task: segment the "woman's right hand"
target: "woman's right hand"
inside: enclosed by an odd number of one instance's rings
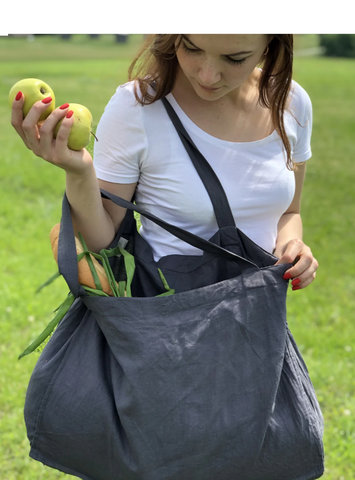
[[[50,102],[46,104],[41,101],[36,102],[30,110],[24,120],[22,110],[24,102],[24,95],[18,100],[14,100],[12,108],[11,123],[25,144],[34,154],[74,175],[82,175],[88,168],[92,167],[92,157],[86,149],[75,151],[69,149],[67,144],[71,128],[74,122],[74,117],[67,118],[70,111],[66,104],[54,110],[41,125],[37,125],[39,119],[41,115],[48,107]],[[53,131],[56,125],[62,118],[63,121],[55,139],[53,137]]]

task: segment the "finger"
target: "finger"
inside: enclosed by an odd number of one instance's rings
[[[313,259],[313,260],[310,266],[299,275],[295,275],[292,280],[291,283],[292,287],[297,287],[304,288],[304,287],[309,285],[312,281],[314,281],[318,267],[318,263],[316,259]]]
[[[299,278],[305,275],[307,271],[312,264],[313,257],[307,257],[302,255],[299,260],[295,265],[285,272],[285,274],[289,274],[290,278]]]
[[[44,158],[50,160],[51,156],[53,144],[53,133],[54,129],[60,120],[65,117],[69,109],[69,104],[65,104],[60,107],[54,110],[47,118],[43,123],[38,126],[40,134],[40,147]]]
[[[12,105],[11,118],[11,124],[14,128],[18,134],[27,146],[26,142],[26,138],[22,128],[23,118],[23,107],[25,98],[22,92],[18,92],[18,93]]]
[[[291,284],[292,288],[293,292],[294,291],[306,288],[308,286],[315,280],[316,276],[316,272],[315,272],[310,276],[309,276],[304,280],[299,279],[297,278],[293,280]]]
[[[39,142],[39,130],[37,125],[42,114],[49,106],[52,102],[52,98],[48,97],[41,101],[35,102],[31,109],[29,111],[22,124],[22,128],[25,135],[28,146],[36,153],[36,150],[38,150]]]
[[[308,275],[314,272],[318,268],[318,264],[312,254],[311,250],[307,247],[301,252],[299,260],[285,273],[292,277],[289,278],[303,278]]]
[[[276,264],[276,265],[281,264],[294,263],[302,250],[306,247],[302,240],[298,239],[294,239],[294,240],[289,241],[284,252]]]
[[[67,157],[69,149],[68,148],[68,141],[71,129],[74,122],[74,115],[72,110],[69,110],[64,118],[58,131],[56,137],[56,141],[54,153],[54,160],[59,166],[61,162],[61,159]]]

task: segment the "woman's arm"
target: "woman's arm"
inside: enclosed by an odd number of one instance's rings
[[[103,188],[130,201],[135,191],[136,184],[125,185],[113,184],[98,181],[93,165],[92,158],[87,150],[74,151],[69,149],[67,144],[74,117],[67,118],[68,108],[57,108],[47,118],[39,128],[38,123],[39,117],[49,106],[40,101],[35,103],[24,120],[22,110],[24,99],[23,94],[20,99],[13,102],[11,123],[25,144],[35,155],[56,166],[66,171],[66,191],[70,206],[75,233],[81,232],[88,246],[91,251],[98,252],[109,245],[113,239],[125,214],[125,210],[120,207],[109,205],[107,200],[103,201],[100,194],[99,187]],[[53,130],[60,119],[64,119],[55,140],[53,138]]]
[[[102,248],[106,248],[113,240],[125,216],[126,210],[116,205],[109,200],[102,199],[100,192],[101,188],[109,192],[126,200],[131,201],[134,194],[137,183],[131,184],[114,184],[97,179],[93,164],[87,170],[79,175],[68,173],[66,175],[66,193],[70,205],[71,213],[74,229],[76,236],[79,230],[84,238],[89,250],[98,253]]]
[[[318,262],[313,256],[311,250],[302,240],[303,233],[301,216],[300,214],[302,190],[306,171],[306,164],[300,164],[295,174],[296,188],[293,200],[289,208],[282,216],[278,225],[278,233],[274,255],[280,258],[276,264],[294,263],[294,266],[285,273],[284,279],[293,279],[292,282],[293,289],[298,290],[306,287],[315,279]]]

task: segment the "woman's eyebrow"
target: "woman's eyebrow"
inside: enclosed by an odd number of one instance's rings
[[[181,37],[194,47],[199,50],[202,50],[198,47],[190,40],[189,39],[186,35],[182,34]]]
[[[244,54],[249,54],[254,52],[251,51],[241,51],[239,52],[227,54],[224,54],[224,56],[236,56]],[[181,37],[198,50],[202,51],[204,51],[195,45],[193,43],[186,35],[182,34]]]

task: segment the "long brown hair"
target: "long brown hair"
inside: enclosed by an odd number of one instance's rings
[[[178,34],[152,34],[147,37],[141,49],[132,63],[128,72],[129,80],[135,80],[135,94],[137,101],[143,105],[151,104],[167,95],[172,91],[178,73],[178,63],[176,52],[180,45],[182,37]],[[286,163],[289,170],[295,170],[291,154],[291,146],[284,127],[284,112],[287,108],[288,98],[291,88],[293,65],[293,34],[275,34],[270,36],[267,52],[261,59],[262,70],[259,83],[259,102],[262,107],[271,109],[272,121],[283,143],[287,158]],[[149,83],[155,81],[156,90],[154,96],[148,93]],[[139,96],[137,85],[140,91]]]

